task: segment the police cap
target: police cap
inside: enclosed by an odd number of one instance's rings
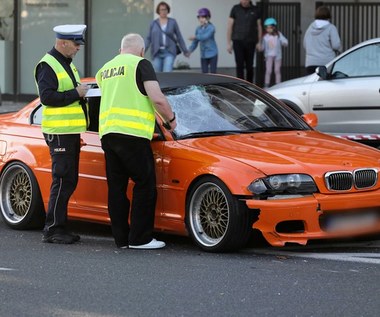
[[[71,40],[81,45],[85,44],[84,33],[87,27],[86,25],[80,25],[69,24],[65,25],[59,25],[54,27],[53,30],[56,34],[56,38],[61,39]]]

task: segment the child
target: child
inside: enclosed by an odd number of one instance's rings
[[[262,39],[261,50],[264,51],[264,54],[266,62],[266,70],[265,75],[264,88],[268,88],[270,86],[270,82],[273,68],[273,64],[274,66],[275,80],[276,84],[281,82],[281,74],[282,52],[282,46],[286,47],[288,44],[288,40],[281,32],[276,29],[277,21],[273,18],[268,18],[264,21],[265,33]]]
[[[214,25],[210,22],[211,14],[208,8],[202,8],[198,10],[198,18],[200,25],[196,28],[195,35],[189,38],[192,42],[189,48],[190,53],[196,49],[199,41],[200,45],[201,67],[203,73],[216,73],[217,69],[218,50],[215,39],[214,40],[215,29]]]

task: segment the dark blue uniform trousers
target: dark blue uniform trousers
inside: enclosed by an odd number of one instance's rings
[[[67,210],[68,202],[78,183],[80,144],[80,134],[69,134],[65,135],[49,134],[43,134],[46,142],[49,147],[52,164],[52,181],[44,231],[51,233],[55,231],[64,229],[67,221]]]

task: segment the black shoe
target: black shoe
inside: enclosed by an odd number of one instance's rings
[[[46,243],[69,244],[72,244],[76,242],[80,241],[80,236],[67,231],[63,228],[55,228],[49,231],[44,231],[42,241]]]
[[[49,234],[43,235],[42,242],[47,243],[66,244],[71,244],[75,243],[75,242],[74,238],[70,235],[65,233],[52,233],[54,234]]]
[[[80,236],[76,234],[74,234],[70,232],[66,232],[66,234],[67,234],[73,238],[74,242],[76,242],[80,241]]]

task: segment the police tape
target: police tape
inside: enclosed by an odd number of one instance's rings
[[[343,139],[354,140],[356,141],[361,140],[380,140],[380,134],[363,134],[361,135],[334,135],[336,136]]]

